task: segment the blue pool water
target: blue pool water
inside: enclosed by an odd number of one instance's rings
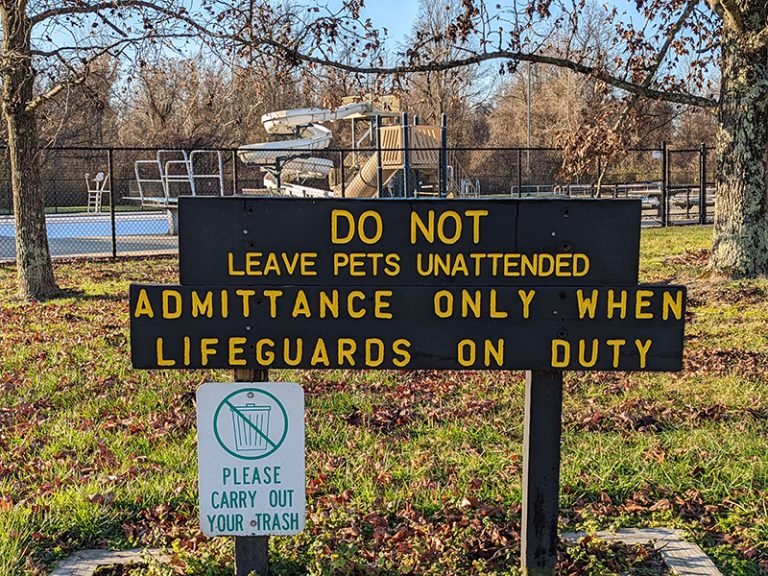
[[[111,237],[112,233],[111,215],[107,214],[78,214],[76,215],[49,215],[46,219],[48,238],[53,239],[57,238],[106,237]],[[163,235],[168,233],[168,222],[165,213],[151,213],[132,212],[116,214],[115,225],[116,235],[120,237],[124,236]],[[13,237],[15,233],[15,225],[11,217],[0,219],[0,237]]]

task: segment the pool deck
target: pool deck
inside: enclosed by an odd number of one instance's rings
[[[49,238],[49,247],[52,258],[95,257],[112,257],[112,237],[73,237],[71,238]],[[121,236],[117,238],[117,252],[118,256],[172,254],[178,253],[178,236],[161,235],[153,236],[143,235],[141,236]],[[15,246],[15,239],[11,237],[0,237],[0,262],[14,261],[16,253]]]

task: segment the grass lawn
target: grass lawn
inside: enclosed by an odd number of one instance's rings
[[[231,574],[231,538],[205,539],[197,528],[194,389],[202,382],[232,380],[231,371],[132,371],[129,360],[127,287],[131,281],[177,282],[176,259],[153,259],[62,263],[56,266],[59,283],[75,295],[41,304],[23,304],[14,299],[14,268],[0,268],[0,575],[41,575],[57,559],[85,547],[165,546],[171,551],[174,567],[146,569],[144,574]],[[563,417],[561,516],[562,530],[588,530],[618,527],[672,526],[684,529],[730,575],[768,575],[768,280],[730,281],[708,278],[705,271],[710,227],[643,230],[641,281],[685,283],[690,289],[684,372],[678,373],[567,373]],[[307,399],[308,528],[299,537],[271,539],[274,574],[518,574],[522,458],[523,373],[277,371],[270,376],[302,383]],[[644,549],[623,549],[590,542],[567,550],[563,547],[560,574],[660,574],[652,554]]]

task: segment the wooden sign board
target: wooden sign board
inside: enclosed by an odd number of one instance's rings
[[[424,286],[632,286],[637,284],[641,203],[639,199],[627,200],[350,200],[269,198],[183,198],[179,200],[180,237],[179,244],[181,285]]]
[[[684,319],[685,288],[676,286],[624,288],[524,287],[443,288],[439,287],[332,287],[262,286],[250,288],[131,285],[130,298],[133,366],[140,368],[275,368],[530,369],[607,370],[680,370]]]

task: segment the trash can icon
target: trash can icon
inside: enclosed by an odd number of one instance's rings
[[[232,416],[235,447],[236,452],[259,451],[267,450],[269,446],[268,440],[271,406],[257,406],[254,402],[239,406],[230,406]]]

